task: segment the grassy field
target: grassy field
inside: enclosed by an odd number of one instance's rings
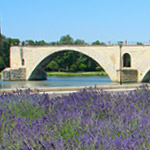
[[[106,72],[102,71],[101,72],[95,71],[96,72],[92,71],[94,72],[76,72],[78,73],[70,72],[47,72],[47,76],[107,76]]]

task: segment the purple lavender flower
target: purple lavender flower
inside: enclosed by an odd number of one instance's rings
[[[35,93],[29,89],[24,92],[18,90],[14,93],[2,94],[0,96],[0,146],[1,149],[42,149],[42,148],[47,150],[52,149],[56,150],[67,149],[122,149],[126,150],[135,149],[150,149],[150,131],[149,133],[150,126],[150,93],[147,86],[144,86],[139,89],[126,93],[123,92],[117,93],[106,92],[100,89],[95,88],[83,89],[76,93],[73,93],[68,96],[55,97],[51,99],[49,95],[45,94],[41,95],[37,92]]]

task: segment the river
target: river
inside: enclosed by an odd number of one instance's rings
[[[47,80],[41,81],[1,81],[0,79],[0,87],[1,89],[12,88],[29,88],[46,87],[65,87],[82,86],[87,86],[102,85],[111,84],[112,81],[111,81],[109,77],[105,76],[84,76],[78,77],[80,76],[72,77],[63,77],[49,76]]]

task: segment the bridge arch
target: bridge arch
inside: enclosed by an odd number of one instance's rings
[[[62,53],[66,52],[67,51],[73,51],[84,54],[86,56],[91,58],[92,59],[102,67],[108,75],[111,80],[111,76],[108,70],[107,69],[106,63],[107,64],[104,60],[102,56],[102,59],[97,59],[97,56],[96,58],[92,51],[91,52],[90,54],[89,52],[87,53],[83,51],[81,51],[77,49],[58,49],[56,50],[52,52],[51,52],[43,57],[37,62],[35,66],[33,66],[31,71],[28,77],[28,80],[37,80],[46,79],[46,74],[44,70],[46,66],[47,66],[49,62],[51,62],[54,58]],[[100,55],[99,57],[101,57]]]
[[[141,81],[144,82],[150,82],[150,66],[149,69],[146,70],[144,74],[143,72],[143,77]]]

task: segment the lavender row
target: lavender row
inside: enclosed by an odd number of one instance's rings
[[[108,150],[112,149],[117,150],[143,149],[147,150],[150,149],[150,93],[147,86],[143,86],[142,88],[126,93],[117,93],[113,94],[109,92],[105,92],[96,88],[83,89],[79,92],[70,94],[69,96],[65,96],[52,98],[47,94],[42,94],[34,93],[29,89],[24,92],[18,91],[14,93],[2,94],[0,96],[0,149],[9,150],[47,150],[51,149],[58,150],[97,150]]]

